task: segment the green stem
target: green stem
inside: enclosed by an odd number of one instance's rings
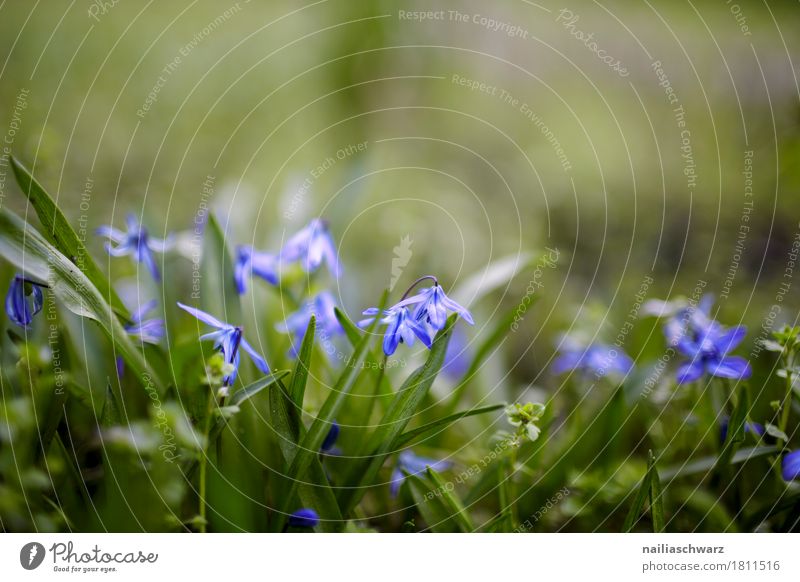
[[[204,436],[205,446],[201,453],[200,463],[199,488],[199,501],[200,533],[206,533],[207,529],[206,514],[206,469],[210,443],[208,441],[210,432],[211,420],[213,413],[212,405],[213,401],[213,387],[209,392],[207,412],[204,430]]]
[[[786,389],[783,401],[781,405],[781,413],[778,427],[780,431],[785,433],[789,420],[791,409],[793,389],[793,385],[792,368],[793,362],[789,355],[783,356],[784,366],[786,373]],[[786,444],[781,438],[780,442],[785,445]]]

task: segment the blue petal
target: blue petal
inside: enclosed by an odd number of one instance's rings
[[[241,338],[241,347],[248,353],[258,369],[264,374],[268,374],[270,371],[269,367],[265,359],[257,352],[254,349],[244,338]]]
[[[140,256],[155,281],[160,281],[160,276],[156,261],[152,252],[146,244],[141,244],[139,250]]]
[[[691,361],[683,362],[678,368],[676,375],[676,377],[678,384],[684,384],[695,381],[702,376],[704,368],[702,361],[692,360]]]
[[[157,300],[153,299],[143,304],[132,314],[131,319],[132,323],[137,323],[141,322],[144,317],[152,310],[158,305]]]
[[[719,377],[741,380],[746,380],[751,376],[752,371],[748,362],[743,358],[736,355],[731,357],[724,357],[720,360],[709,360],[706,364],[706,368],[709,374]]]
[[[186,305],[179,302],[177,302],[178,306],[206,324],[222,329],[230,327],[228,324],[224,323],[207,313],[195,308]]]
[[[725,332],[713,342],[721,354],[726,354],[738,346],[742,341],[746,335],[747,329],[745,325],[740,325]]]
[[[782,476],[785,481],[790,481],[800,479],[800,448],[799,450],[793,451],[783,456],[782,463]]]
[[[94,232],[99,236],[105,237],[118,244],[122,242],[125,238],[125,233],[111,226],[104,225],[99,227]]]

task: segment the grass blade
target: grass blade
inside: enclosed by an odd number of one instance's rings
[[[316,318],[312,315],[303,338],[288,393],[291,399],[300,410],[303,405],[304,395],[310,368],[315,334],[316,322]]]
[[[653,529],[653,533],[660,533],[664,531],[665,525],[663,499],[663,493],[655,457],[651,450],[649,453],[649,471],[651,475],[650,480],[650,490],[649,497],[650,507]]]
[[[398,437],[396,445],[398,448],[408,446],[418,439],[429,434],[434,432],[438,429],[445,429],[459,420],[469,417],[488,413],[505,408],[506,404],[496,404],[462,411],[431,422],[412,430],[404,432]]]
[[[291,465],[296,455],[299,442],[305,437],[305,430],[300,419],[300,410],[291,399],[289,390],[279,380],[277,387],[270,391],[270,416],[273,428],[276,432],[280,448],[287,466]],[[308,482],[300,483],[296,488],[303,507],[315,509],[320,517],[320,530],[327,532],[333,532],[343,525],[342,517],[334,494],[330,487],[327,476],[318,456],[311,460],[308,472]]]
[[[460,530],[465,533],[470,533],[476,529],[470,517],[463,504],[453,491],[452,482],[448,483],[435,471],[428,467],[426,468],[428,479],[435,485],[435,491],[439,493],[444,504],[449,510]]]

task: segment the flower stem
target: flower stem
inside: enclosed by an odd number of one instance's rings
[[[435,276],[431,275],[424,275],[415,280],[409,287],[405,292],[399,301],[403,301],[417,285],[423,281],[430,279],[434,282],[434,285],[438,285],[438,280]]]
[[[785,393],[783,401],[781,405],[781,411],[778,428],[781,432],[785,433],[789,420],[791,409],[793,390],[793,380],[792,371],[793,359],[787,354],[783,356],[784,365],[784,369],[786,373],[786,382]],[[781,444],[786,444],[781,438],[780,440]]]

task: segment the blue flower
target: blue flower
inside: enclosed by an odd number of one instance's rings
[[[673,308],[673,314],[664,326],[664,332],[668,345],[672,347],[677,347],[681,339],[687,335],[696,335],[703,334],[709,327],[715,323],[710,314],[714,302],[714,298],[712,294],[706,294],[700,300],[696,306],[688,305],[677,309]]]
[[[44,300],[42,288],[47,286],[27,279],[20,274],[16,274],[11,283],[8,292],[6,296],[5,307],[6,312],[10,319],[17,325],[26,328],[30,325],[35,315],[42,310]]]
[[[210,315],[200,310],[178,302],[178,306],[186,311],[201,321],[217,329],[218,330],[202,335],[199,340],[215,340],[214,348],[221,350],[226,363],[233,365],[233,371],[230,375],[223,378],[224,384],[228,386],[233,384],[237,373],[240,360],[239,346],[247,352],[258,369],[265,374],[269,374],[269,368],[265,360],[243,337],[241,327],[222,322]]]
[[[399,343],[404,343],[410,346],[414,344],[416,338],[420,339],[429,349],[432,344],[432,338],[426,325],[414,318],[407,307],[399,307],[395,306],[381,312],[383,317],[378,321],[387,327],[384,337],[383,346],[384,353],[389,356],[395,352]],[[358,327],[367,327],[379,314],[379,310],[374,307],[363,311],[363,315],[369,316],[358,323]]]
[[[340,433],[340,425],[335,421],[333,421],[327,434],[320,447],[320,452],[329,455],[339,455],[340,453],[339,449],[335,445]]]
[[[335,277],[339,277],[340,271],[336,250],[326,221],[319,219],[312,219],[309,224],[294,235],[286,242],[280,254],[281,259],[289,262],[300,261],[305,272],[312,272],[318,269],[322,263],[326,262],[331,272]]]
[[[419,292],[415,295],[399,302],[395,307],[415,305],[414,314],[415,319],[429,324],[436,330],[441,330],[446,326],[448,311],[455,312],[469,324],[474,326],[474,321],[469,311],[459,304],[447,297],[439,283],[434,283],[434,285]]]
[[[677,345],[679,351],[690,359],[679,366],[676,376],[679,385],[697,380],[705,372],[712,376],[741,380],[749,378],[752,372],[749,364],[743,357],[726,355],[740,344],[746,334],[746,326],[739,326],[726,330],[715,321],[711,321],[702,329],[694,331],[690,330],[679,338]]]
[[[164,320],[160,319],[153,319],[143,320],[144,317],[157,306],[157,300],[151,300],[143,305],[136,311],[132,314],[130,323],[125,325],[125,329],[129,335],[139,338],[142,342],[154,344],[158,344],[160,340],[164,335]]]
[[[782,461],[782,475],[784,480],[788,482],[789,481],[800,479],[800,449],[784,454]]]
[[[274,285],[278,285],[278,275],[277,270],[278,264],[278,260],[277,256],[271,253],[256,250],[251,246],[239,245],[236,250],[236,261],[234,275],[238,293],[243,294],[246,290],[246,280],[254,275],[259,277]]]
[[[747,421],[744,425],[744,432],[753,434],[759,437],[764,436],[766,432],[765,427],[759,423]],[[730,419],[726,416],[721,420],[720,427],[720,439],[723,444],[727,438]]]
[[[584,348],[576,345],[571,345],[561,350],[560,354],[555,360],[552,367],[552,373],[559,374],[569,371],[577,371],[592,374],[598,377],[602,377],[612,373],[627,375],[632,369],[634,364],[631,358],[621,350],[605,344],[594,344]]]
[[[319,524],[319,516],[313,509],[307,508],[301,508],[291,514],[288,519],[288,525],[293,527],[302,528],[313,528]]]
[[[398,457],[397,463],[391,475],[390,490],[392,497],[396,496],[407,475],[414,475],[424,473],[428,467],[437,472],[447,470],[452,464],[447,461],[438,461],[428,458],[418,456],[408,449],[400,453]]]
[[[344,330],[336,317],[335,311],[336,303],[332,294],[327,291],[323,291],[310,301],[305,304],[297,311],[289,315],[284,322],[276,324],[276,329],[281,332],[294,334],[295,340],[292,345],[291,354],[294,358],[297,354],[297,350],[301,344],[312,315],[316,320],[316,324],[320,336],[324,342],[337,335],[343,334]]]
[[[159,281],[160,277],[153,252],[165,252],[172,245],[171,236],[164,240],[157,239],[150,237],[146,228],[138,223],[135,215],[129,214],[126,219],[127,232],[123,232],[111,226],[101,226],[95,231],[99,235],[107,238],[111,241],[105,244],[105,248],[110,255],[116,257],[131,255],[136,262],[144,263],[153,276],[154,280]],[[110,244],[114,242],[117,246]]]

